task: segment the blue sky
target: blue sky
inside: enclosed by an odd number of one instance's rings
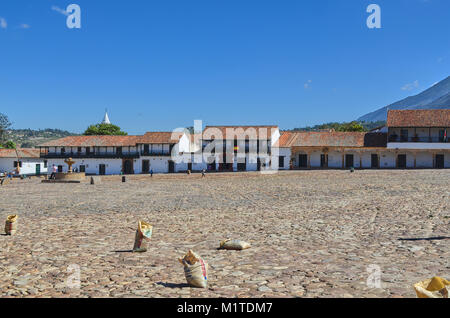
[[[131,134],[193,126],[193,119],[201,119],[206,124],[277,124],[284,129],[335,121],[348,121],[407,96],[416,94],[448,76],[450,67],[450,1],[446,0],[309,0],[125,0],[1,0],[0,5],[0,112],[8,115],[15,128],[59,128],[81,133],[89,124],[100,122],[107,107],[112,122]],[[77,3],[82,9],[82,29],[67,29],[65,16],[54,8],[64,9],[71,3]],[[366,8],[371,2],[381,6],[382,29],[368,29]]]

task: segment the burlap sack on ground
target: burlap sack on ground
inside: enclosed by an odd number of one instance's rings
[[[219,249],[234,250],[242,250],[250,248],[252,246],[248,243],[240,240],[234,240],[228,239],[221,242],[220,245]]]
[[[152,235],[152,228],[153,228],[150,224],[143,221],[139,221],[138,228],[136,232],[135,239],[134,247],[133,248],[133,252],[143,252],[147,251],[148,243]]]
[[[191,250],[190,249],[184,257],[179,259],[180,263],[183,264],[184,268],[185,276],[188,284],[194,287],[202,288],[206,288],[208,283],[207,279],[208,265],[202,258]]]
[[[16,233],[17,229],[17,222],[18,216],[16,215],[12,215],[8,216],[6,221],[5,224],[5,233],[8,235],[13,235]]]
[[[433,278],[422,281],[414,285],[415,290],[418,298],[449,298],[450,288],[450,282],[445,279],[438,277],[433,277]]]

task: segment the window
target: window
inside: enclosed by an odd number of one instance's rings
[[[284,168],[284,161],[285,157],[284,156],[280,156],[279,159],[279,168]]]
[[[65,149],[63,146],[61,149],[61,154],[65,154]]]
[[[44,168],[47,168],[48,167],[48,163],[47,160],[44,160]]]
[[[77,152],[80,153],[82,152],[82,148],[80,147],[78,147]]]
[[[117,147],[116,149],[116,153],[119,155],[123,154],[122,153],[122,147]]]

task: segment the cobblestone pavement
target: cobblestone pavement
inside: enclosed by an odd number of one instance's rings
[[[257,173],[227,174],[208,174],[204,180],[200,175],[128,176],[126,184],[118,177],[104,177],[101,184],[41,184],[39,179],[16,180],[0,189],[0,215],[4,220],[8,214],[19,214],[18,232],[14,237],[0,235],[0,296],[27,297],[372,297],[416,297],[412,285],[418,281],[437,275],[450,278],[450,229],[449,170],[381,171],[307,171],[281,172],[275,175],[261,175]],[[211,264],[208,289],[187,288],[182,265],[177,260],[191,248]],[[137,222],[141,219],[154,224],[153,236],[147,253],[131,253]],[[224,238],[242,239],[251,243],[253,248],[242,251],[224,251],[216,249]],[[367,281],[372,263],[381,269],[381,288],[367,287]],[[71,288],[73,269],[72,264],[80,266],[81,288]]]

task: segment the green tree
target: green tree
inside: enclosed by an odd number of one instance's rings
[[[87,136],[92,135],[120,135],[122,136],[129,135],[125,132],[121,131],[121,128],[115,125],[111,124],[95,124],[97,125],[92,125],[88,127],[86,131],[82,134]]]
[[[4,145],[5,148],[8,149],[16,149],[16,143],[10,140],[11,141],[7,141]]]
[[[5,142],[6,130],[12,126],[10,125],[12,125],[7,116],[1,113],[0,114],[0,144],[4,142]]]
[[[363,132],[367,130],[359,123],[355,121],[351,121],[353,122],[345,123],[341,124],[338,128],[337,131],[350,132]]]

